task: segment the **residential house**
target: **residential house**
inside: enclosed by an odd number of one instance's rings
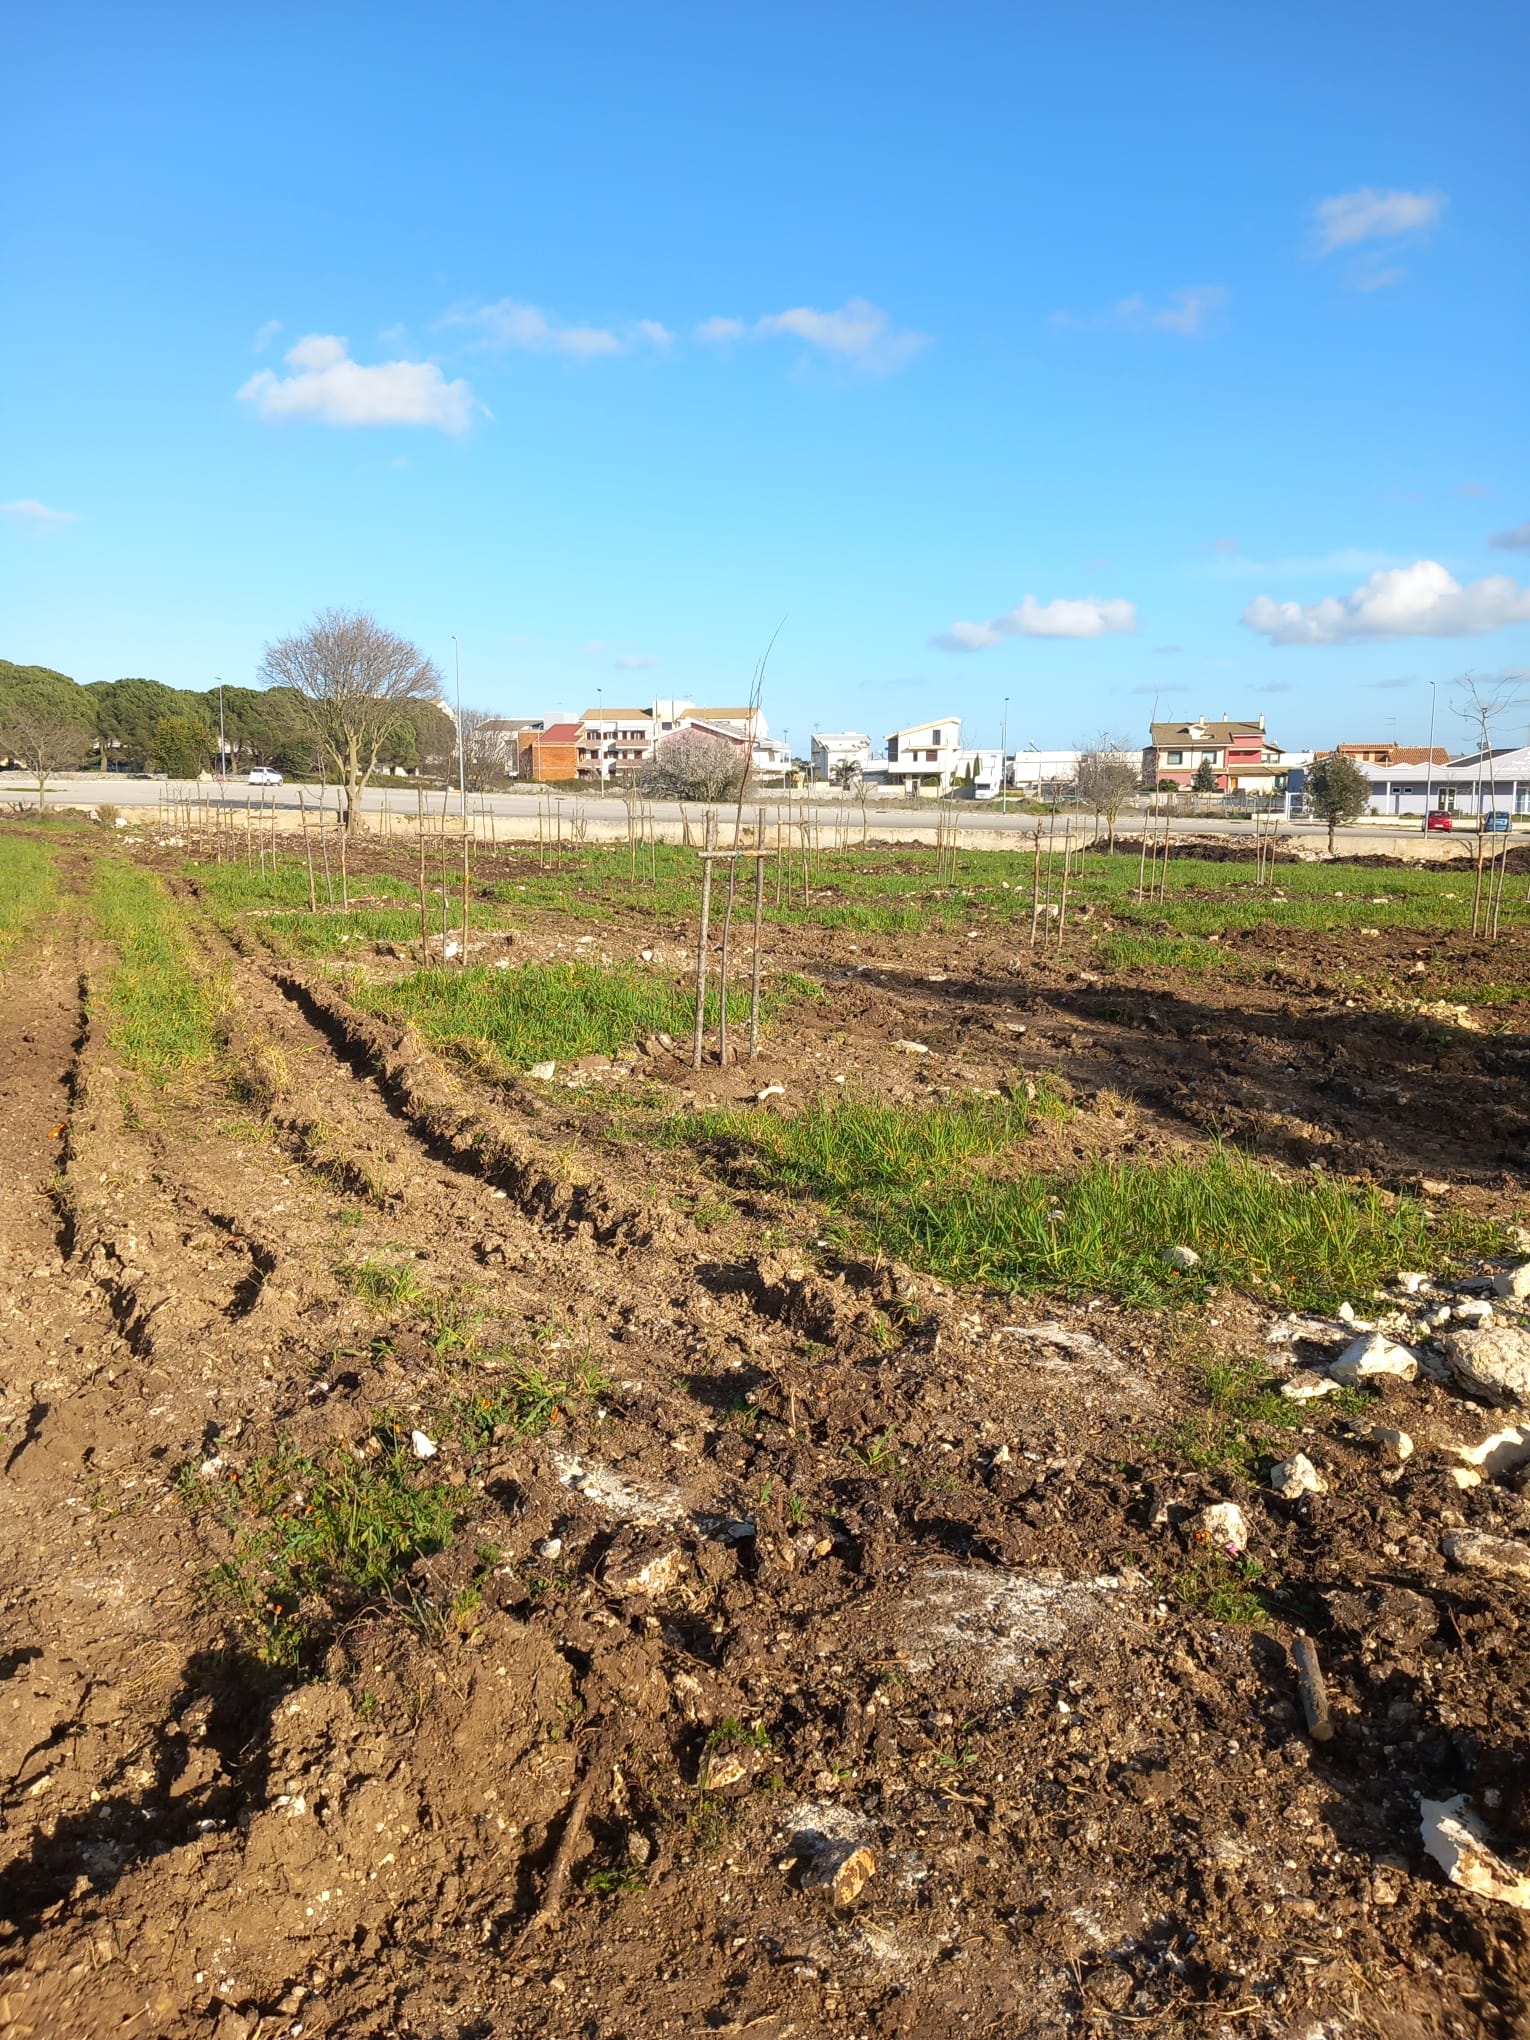
[[[900,791],[909,796],[937,796],[949,790],[959,757],[961,718],[947,716],[887,734],[885,761],[877,761],[877,775],[889,791]]]
[[[1002,791],[1004,757],[1000,748],[988,749],[963,749],[956,752],[953,764],[952,790],[980,801],[995,799]]]
[[[845,777],[853,778],[863,773],[871,758],[871,741],[868,735],[852,732],[827,733],[815,732],[811,738],[810,753],[811,778],[817,782],[835,784]]]
[[[578,731],[578,777],[603,785],[616,778],[627,776],[652,755],[656,739],[655,717],[651,708],[586,709]]]
[[[1166,783],[1190,789],[1202,764],[1210,765],[1218,792],[1276,793],[1284,789],[1285,753],[1266,736],[1263,716],[1250,720],[1201,718],[1186,722],[1153,722],[1149,742],[1143,752],[1144,783],[1153,788]]]
[[[1368,743],[1339,743],[1332,754],[1349,757],[1357,762],[1390,767],[1447,763],[1450,754],[1444,746],[1408,746],[1385,741]]]
[[[579,723],[565,721],[522,733],[518,741],[518,777],[540,783],[561,783],[574,781],[578,775]]]

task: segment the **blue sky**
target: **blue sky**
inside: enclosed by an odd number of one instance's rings
[[[449,665],[459,635],[465,699],[522,714],[673,696],[736,699],[783,615],[766,701],[773,729],[891,729],[929,712],[962,712],[972,741],[995,742],[1006,695],[1011,741],[1063,745],[1105,727],[1138,737],[1149,711],[1263,713],[1282,742],[1423,735],[1431,680],[1530,669],[1530,477],[1526,457],[1526,15],[1518,6],[902,5],[290,6],[35,9],[12,30],[0,531],[5,656],[96,678],[253,681],[263,645],[326,605],[366,606]]]

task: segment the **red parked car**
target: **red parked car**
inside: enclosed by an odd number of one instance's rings
[[[1437,831],[1448,832],[1453,830],[1453,815],[1450,811],[1441,810],[1428,813],[1424,825],[1426,832],[1433,832]]]

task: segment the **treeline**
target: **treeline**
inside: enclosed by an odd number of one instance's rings
[[[140,676],[82,684],[55,670],[0,660],[0,733],[25,716],[44,719],[66,738],[62,748],[79,753],[70,762],[106,770],[161,771],[173,778],[192,778],[216,765],[219,726],[219,689],[183,690]],[[231,760],[240,769],[266,764],[295,777],[320,777],[319,752],[303,702],[294,689],[276,687],[260,690],[226,685],[222,690],[223,726]],[[377,763],[437,775],[448,771],[456,733],[452,721],[431,703],[412,705],[390,732]]]

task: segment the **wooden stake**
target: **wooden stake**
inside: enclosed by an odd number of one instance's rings
[[[348,816],[341,813],[341,789],[337,788],[337,827],[341,882],[341,902],[343,910],[349,911],[348,876]]]
[[[757,829],[757,853],[755,861],[755,892],[752,946],[749,1039],[749,1060],[757,1060],[759,1048],[761,991],[761,958],[765,879],[765,811],[760,808]]]
[[[1299,1694],[1310,1735],[1314,1741],[1325,1742],[1332,1739],[1334,1731],[1324,1677],[1316,1648],[1311,1638],[1298,1630],[1293,1643],[1293,1654],[1296,1664]]]
[[[299,787],[300,812],[306,862],[310,912],[316,912],[316,896],[312,852],[305,798],[303,789]]]
[[[696,976],[696,1005],[693,1050],[693,1067],[698,1070],[702,1068],[704,1028],[704,1004],[707,969],[707,950],[713,865],[710,857],[704,857],[702,864],[702,886]],[[711,848],[709,839],[704,847]]]
[[[422,948],[421,953],[421,968],[428,966],[429,939],[429,927],[427,895],[426,837],[423,786],[417,786],[418,836],[419,866],[418,885]]]
[[[720,981],[719,1056],[720,1066],[727,1067],[730,1059],[729,1054],[727,1001],[732,919],[735,901],[738,859],[736,850],[728,865],[728,883],[720,961]]]

